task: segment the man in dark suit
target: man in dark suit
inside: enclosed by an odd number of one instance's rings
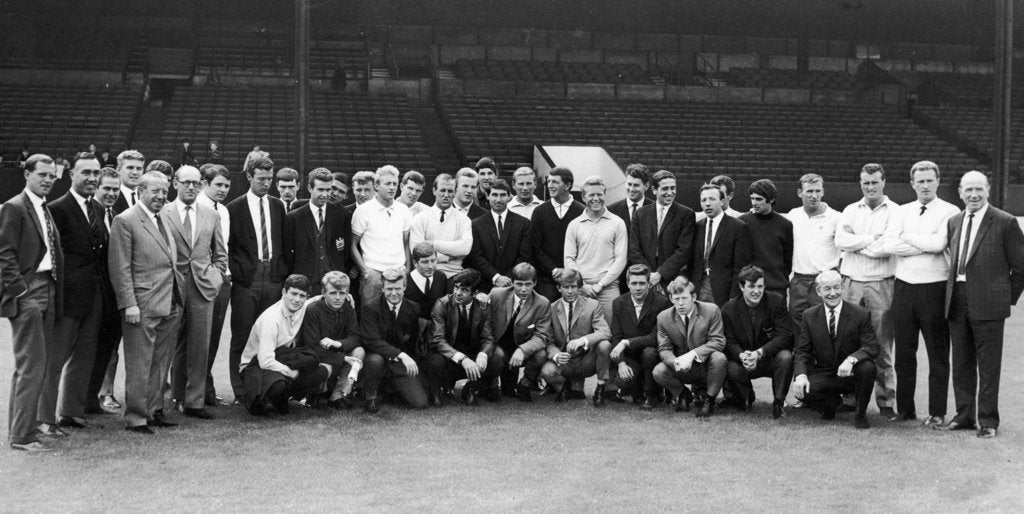
[[[530,241],[530,221],[506,209],[510,197],[510,188],[504,180],[497,179],[492,182],[488,195],[490,208],[490,216],[480,216],[472,221],[472,248],[465,261],[465,266],[480,271],[482,278],[481,291],[488,292],[494,287],[510,287],[512,283],[511,272],[515,265],[529,261],[532,248]]]
[[[495,347],[489,305],[474,298],[481,275],[476,270],[466,269],[453,277],[453,292],[439,300],[432,311],[433,333],[431,340],[432,351],[427,360],[431,394],[437,397],[442,387],[452,387],[457,380],[464,378],[468,380],[461,393],[462,401],[468,405],[477,405],[477,395],[483,392],[487,401],[498,401],[500,397],[497,390],[489,387],[493,380],[498,377],[505,364],[505,354]]]
[[[111,394],[103,398],[103,392],[106,384],[110,388],[106,391],[113,392],[113,373],[110,364],[114,359],[122,336],[120,314],[110,281],[108,266],[108,235],[114,219],[114,205],[120,196],[121,179],[118,173],[110,168],[103,168],[101,172],[97,193],[93,196],[101,205],[103,231],[105,235],[104,251],[99,264],[101,271],[101,281],[103,294],[102,313],[96,347],[96,357],[87,390],[86,414],[102,414],[104,410],[101,402],[112,402],[107,408],[113,408],[116,401]],[[105,383],[109,375],[110,384]]]
[[[153,434],[149,427],[165,427],[174,425],[165,419],[161,392],[168,370],[166,366],[178,332],[183,293],[184,278],[176,268],[177,250],[170,233],[170,224],[161,214],[169,185],[165,176],[158,172],[147,172],[142,178],[139,189],[139,204],[116,217],[111,229],[108,262],[113,288],[117,297],[118,306],[122,309],[126,376],[124,418],[127,430],[142,434]]]
[[[986,175],[973,170],[962,177],[958,190],[967,209],[948,221],[949,248],[955,258],[947,282],[945,309],[949,320],[952,345],[952,371],[956,414],[950,423],[940,427],[947,430],[963,430],[977,428],[977,437],[988,438],[996,436],[999,423],[998,396],[1005,320],[1024,289],[1024,236],[1016,219],[1011,215],[988,204],[989,184]]]
[[[88,385],[96,357],[96,344],[103,312],[103,291],[109,288],[109,282],[105,282],[107,231],[103,223],[103,210],[93,198],[99,182],[100,164],[94,155],[82,152],[73,157],[70,173],[71,190],[49,205],[54,224],[60,234],[60,245],[64,254],[65,279],[63,286],[64,297],[76,300],[64,303],[62,315],[55,325],[53,341],[47,347],[47,369],[37,415],[42,433],[55,433],[61,431],[57,427],[85,428],[91,425],[85,418],[85,409],[88,403]]]
[[[822,412],[822,419],[831,420],[842,402],[841,394],[854,393],[856,400],[854,424],[855,428],[869,428],[870,424],[865,414],[874,385],[876,367],[873,361],[879,351],[876,335],[871,322],[870,313],[857,305],[842,300],[842,278],[837,271],[827,270],[816,278],[816,291],[824,303],[806,310],[801,319],[799,334],[794,349],[794,373],[796,377],[792,384],[796,398]]]
[[[655,190],[656,202],[640,209],[632,219],[629,242],[629,263],[646,265],[651,271],[650,283],[658,293],[663,292],[666,285],[677,276],[689,273],[686,269],[692,259],[694,233],[696,224],[694,212],[689,208],[675,202],[676,192],[676,179],[674,174],[663,169],[655,174],[652,182]]]
[[[547,383],[558,392],[555,401],[560,403],[568,399],[572,381],[581,381],[596,374],[597,382],[593,397],[594,407],[601,407],[605,405],[606,384],[610,377],[610,329],[605,316],[597,300],[584,297],[580,293],[583,283],[582,275],[574,269],[565,269],[560,272],[558,279],[561,297],[550,305],[552,334],[549,340],[546,355],[548,360],[540,372]]]
[[[256,319],[261,313],[280,299],[283,279],[287,276],[283,257],[283,229],[285,216],[284,207],[281,201],[268,195],[273,176],[273,162],[267,157],[258,157],[250,163],[251,170],[247,175],[250,185],[249,191],[227,205],[232,223],[228,243],[229,267],[232,278],[231,307],[231,344],[229,356],[229,372],[236,402],[242,397],[244,385],[239,374],[241,357]]]
[[[221,234],[226,248],[231,229],[231,221],[229,212],[224,203],[231,186],[231,173],[221,164],[204,164],[200,170],[203,175],[203,193],[198,196],[196,202],[213,210],[219,215]],[[231,281],[230,272],[227,272],[218,294],[213,303],[213,314],[211,320],[211,331],[209,339],[209,350],[207,366],[205,405],[210,406],[218,406],[223,404],[223,398],[217,394],[212,371],[218,352],[228,305],[231,297]]]
[[[731,406],[739,410],[745,410],[753,404],[754,398],[751,380],[771,376],[774,396],[773,405],[773,418],[778,419],[785,415],[784,406],[792,376],[792,357],[793,335],[791,319],[784,296],[766,290],[764,272],[758,266],[748,265],[739,272],[741,295],[730,300],[721,308],[725,331],[728,380],[735,393]]]
[[[11,448],[31,452],[50,451],[50,447],[40,442],[36,425],[39,396],[43,385],[47,359],[47,346],[53,343],[55,321],[61,317],[63,296],[63,255],[58,231],[45,201],[56,179],[53,160],[44,154],[34,154],[26,159],[24,169],[26,189],[0,206],[0,315],[11,322],[14,373],[9,398],[8,435]]]
[[[456,193],[453,201],[453,205],[455,209],[467,216],[471,221],[487,214],[488,210],[476,203],[479,180],[479,176],[475,170],[467,167],[459,170],[456,175]]]
[[[558,299],[560,294],[556,284],[557,273],[564,267],[565,236],[569,223],[582,214],[584,210],[584,205],[574,200],[571,194],[574,179],[571,171],[563,167],[556,167],[550,171],[547,180],[547,187],[550,200],[539,206],[534,210],[531,220],[531,234],[530,239],[533,246],[532,262],[538,271],[538,283],[536,291],[551,301]]]
[[[653,409],[657,401],[658,387],[652,376],[653,370],[659,361],[656,332],[657,315],[672,306],[668,297],[651,292],[651,270],[644,264],[636,264],[628,267],[626,277],[630,293],[617,297],[612,303],[611,341],[612,348],[610,355],[611,361],[618,366],[616,383],[619,389],[615,399],[622,401],[622,394],[631,394],[634,403],[642,403],[642,409]]]
[[[297,170],[287,167],[282,167],[275,173],[275,188],[277,192],[277,196],[282,202],[285,207],[285,212],[288,213],[293,211],[308,203],[306,200],[299,200],[297,196],[299,184],[299,174]]]
[[[625,178],[626,198],[612,204],[608,207],[609,211],[622,219],[626,225],[630,242],[634,236],[632,221],[638,210],[651,202],[645,197],[650,188],[651,179],[648,167],[640,163],[633,163],[628,165],[625,171]],[[627,283],[627,269],[624,269],[619,278],[620,294],[626,294],[629,290]],[[630,264],[636,264],[630,256]]]
[[[379,411],[377,396],[380,381],[386,381],[409,407],[416,409],[428,407],[428,398],[424,385],[423,375],[428,354],[428,339],[425,333],[427,322],[421,319],[419,305],[405,297],[407,281],[402,269],[397,268],[383,271],[382,276],[382,294],[362,306],[360,324],[364,348],[366,352],[363,374],[361,379],[366,397],[365,410],[372,413]],[[431,405],[440,406],[440,400],[437,395],[432,395],[429,399]]]
[[[173,183],[178,191],[176,200],[164,206],[161,212],[164,221],[169,227],[176,249],[176,267],[183,280],[181,284],[182,296],[181,324],[172,356],[171,389],[172,398],[179,402],[179,407],[186,416],[205,419],[214,417],[205,408],[210,331],[214,305],[228,270],[227,251],[221,231],[220,216],[213,210],[197,203],[202,187],[202,176],[197,168],[184,166],[176,171]]]
[[[731,298],[739,294],[738,277],[739,270],[751,263],[751,237],[749,228],[745,223],[727,215],[723,210],[725,194],[718,186],[707,184],[701,188],[700,196],[702,208],[706,218],[698,222],[690,271],[692,281],[696,289],[696,296],[698,300],[722,306]]]
[[[446,295],[448,291],[448,280],[445,274],[437,271],[437,258],[434,246],[428,242],[422,242],[412,247],[411,256],[414,266],[413,270],[408,273],[404,295],[406,300],[416,303],[419,307],[419,318],[430,321],[430,315],[437,300]]]
[[[498,346],[505,355],[509,356],[508,366],[502,369],[500,380],[503,395],[519,398],[522,402],[532,402],[531,389],[537,384],[541,369],[546,360],[546,347],[550,337],[551,327],[549,301],[534,291],[536,283],[536,270],[531,264],[524,262],[516,265],[510,273],[512,282],[511,287],[495,287],[489,292],[491,321]],[[491,208],[495,206],[495,187],[500,180],[491,185]],[[518,379],[520,366],[524,368],[523,379]]]
[[[341,206],[329,204],[332,178],[330,171],[325,168],[318,168],[311,171],[308,177],[308,188],[310,195],[310,201],[307,206],[289,212],[285,219],[283,237],[283,256],[288,274],[302,274],[311,280],[311,295],[315,296],[321,292],[321,279],[329,270],[348,272],[349,245],[351,241],[351,226],[349,214]]]
[[[695,384],[706,392],[697,395],[697,408],[696,417],[705,418],[713,414],[717,397],[727,376],[727,368],[722,318],[719,308],[712,303],[695,300],[693,284],[684,277],[676,277],[666,288],[674,307],[661,312],[657,317],[657,334],[659,355],[661,359],[652,374],[656,382],[670,391],[675,398],[675,412],[688,411],[692,397],[685,384]]]

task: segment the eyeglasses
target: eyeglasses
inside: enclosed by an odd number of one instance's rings
[[[179,184],[184,186],[188,188],[194,187],[197,188],[201,186],[203,184],[199,181],[175,181]]]

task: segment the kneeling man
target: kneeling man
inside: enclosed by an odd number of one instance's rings
[[[798,399],[822,412],[822,419],[831,420],[842,401],[841,394],[854,393],[856,398],[856,410],[854,426],[858,428],[870,428],[866,413],[874,385],[876,369],[873,359],[878,355],[879,349],[869,312],[854,304],[842,300],[842,277],[835,270],[827,270],[816,277],[816,291],[825,303],[806,310],[803,314],[794,351],[794,394]]]
[[[311,301],[306,311],[301,327],[299,347],[311,349],[322,362],[331,366],[332,371],[328,381],[328,406],[335,408],[351,408],[353,401],[351,394],[353,386],[363,365],[364,351],[362,347],[357,317],[350,294],[350,277],[341,271],[328,271],[321,279],[323,295],[317,300]]]
[[[511,268],[512,287],[495,287],[489,292],[491,321],[499,348],[505,355],[509,355],[508,366],[501,371],[501,394],[518,398],[524,402],[532,402],[531,388],[537,384],[541,369],[546,360],[546,347],[550,338],[551,320],[549,301],[534,290],[536,283],[536,269],[530,263],[520,263]],[[518,381],[519,367],[524,367],[524,377]]]
[[[636,264],[629,267],[626,274],[629,292],[618,297],[612,302],[611,343],[611,361],[617,365],[617,377],[616,381],[619,391],[614,398],[621,401],[623,394],[631,394],[635,404],[642,402],[642,409],[652,409],[656,406],[659,389],[652,376],[653,370],[659,361],[656,328],[658,314],[672,306],[668,298],[651,290],[653,286],[661,286],[651,282],[651,270],[644,264]]]

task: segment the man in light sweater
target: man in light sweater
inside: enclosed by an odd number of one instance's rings
[[[471,220],[457,209],[452,208],[455,191],[456,182],[452,176],[447,174],[440,174],[435,179],[433,185],[435,204],[416,215],[412,219],[409,241],[411,247],[424,242],[432,244],[436,250],[437,260],[437,269],[450,278],[463,270],[463,259],[470,253],[473,241]]]

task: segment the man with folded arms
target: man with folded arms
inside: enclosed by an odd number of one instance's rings
[[[413,246],[425,242],[430,244],[436,249],[437,269],[450,279],[463,269],[463,260],[469,253],[473,244],[472,226],[470,219],[456,209],[452,208],[452,201],[455,191],[455,181],[449,174],[441,174],[434,180],[433,189],[436,203],[413,217],[410,223],[409,244]]]

